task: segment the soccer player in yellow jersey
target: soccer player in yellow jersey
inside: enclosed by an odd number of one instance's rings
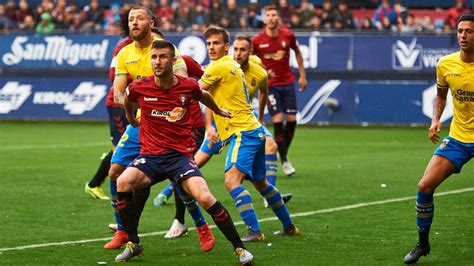
[[[117,54],[117,65],[115,73],[114,86],[114,100],[117,105],[123,106],[125,90],[128,84],[128,76],[137,79],[147,76],[152,76],[154,72],[151,65],[151,48],[152,44],[155,39],[161,39],[152,35],[151,29],[154,25],[153,13],[147,8],[142,6],[136,6],[130,10],[128,18],[128,23],[130,31],[130,37],[135,41],[125,47]],[[118,203],[116,194],[121,191],[117,185],[116,180],[125,169],[140,153],[140,146],[138,138],[138,132],[139,128],[129,125],[122,136],[112,157],[111,162],[111,167],[109,171],[110,183],[110,189],[112,197],[112,205],[115,210],[115,216],[118,226],[117,231],[113,239],[103,247],[107,249],[118,249],[123,244],[130,240],[126,231],[128,226],[122,225],[123,219],[118,213]],[[181,196],[186,197],[186,205],[196,225],[200,241],[201,249],[206,252],[212,249],[215,243],[215,239],[195,201],[183,192]],[[134,191],[134,195],[139,215],[142,211],[150,192],[150,187],[139,189]],[[181,76],[188,76],[185,64],[176,49],[176,61],[173,66],[174,73]]]
[[[431,125],[429,129],[428,136],[433,143],[437,143],[440,139],[437,133],[441,130],[442,125],[440,119],[446,104],[447,95],[449,90],[452,96],[454,108],[454,116],[451,123],[449,135],[443,139],[427,166],[425,171],[418,185],[417,202],[416,206],[419,241],[416,247],[404,257],[404,263],[409,264],[416,263],[420,257],[428,255],[430,251],[429,234],[434,212],[433,193],[438,186],[453,173],[459,173],[463,165],[473,157],[474,151],[474,26],[474,15],[467,14],[460,17],[457,29],[457,35],[460,51],[445,56],[440,59],[436,68],[437,82],[437,95],[433,103],[434,111]]]
[[[204,32],[209,56],[212,62],[206,69],[204,74],[199,82],[201,88],[209,91],[215,100],[218,106],[232,112],[233,119],[222,119],[218,116],[214,116],[214,120],[221,139],[224,143],[229,145],[225,166],[225,186],[232,197],[243,220],[249,228],[249,235],[241,240],[262,241],[264,238],[252,202],[250,194],[242,184],[244,179],[250,180],[254,186],[268,202],[272,209],[283,224],[283,229],[276,232],[277,234],[294,235],[299,233],[293,222],[278,190],[265,179],[265,136],[261,125],[254,115],[244,78],[244,74],[239,64],[227,55],[230,46],[228,33],[225,29],[218,27],[210,27]],[[208,118],[206,128],[211,139],[215,136],[215,130]]]

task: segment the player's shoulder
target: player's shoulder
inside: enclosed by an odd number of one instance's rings
[[[261,78],[265,78],[267,75],[267,73],[265,69],[260,65],[254,62],[250,61],[249,62],[249,68],[250,72],[256,76],[260,77]]]
[[[460,52],[458,51],[453,53],[452,53],[441,57],[438,61],[437,63],[437,67],[438,67],[452,63],[456,63],[461,62],[460,56]]]
[[[134,42],[131,42],[131,43],[124,45],[120,50],[117,55],[118,56],[126,56],[130,54],[135,48]]]
[[[185,77],[177,75],[174,75],[177,77],[178,81],[182,83],[184,85],[186,85],[199,86],[196,80],[197,79],[195,79],[191,77]]]
[[[129,37],[121,39],[115,47],[113,51],[113,56],[115,56],[126,46],[133,42],[133,40]]]
[[[129,86],[136,88],[138,87],[142,87],[149,86],[154,84],[154,77],[152,76],[147,76],[135,80],[131,82]]]
[[[294,37],[295,35],[295,33],[289,29],[285,27],[280,26],[279,29],[279,35],[282,35],[288,37]]]

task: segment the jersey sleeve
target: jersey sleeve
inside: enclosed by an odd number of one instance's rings
[[[136,102],[137,102],[138,95],[136,91],[135,84],[136,83],[132,83],[128,85],[125,91],[127,97],[129,101]]]
[[[116,65],[115,72],[115,76],[119,76],[128,75],[128,72],[126,68],[126,62],[125,53],[123,49],[117,54],[116,59],[117,63]]]
[[[290,47],[294,50],[298,48],[298,44],[294,33],[290,31],[288,31],[288,35],[290,42]]]
[[[259,90],[266,90],[268,85],[268,75],[266,71],[262,69],[263,71],[263,76],[262,81],[259,87]]]
[[[444,75],[443,70],[443,58],[441,58],[437,63],[436,68],[437,86],[437,87],[445,89],[446,88],[448,88],[448,84]]]
[[[193,91],[192,99],[197,100],[199,101],[202,97],[202,92],[199,85],[198,84],[194,79],[192,83],[193,84],[192,87],[193,88],[192,93]]]
[[[222,78],[218,70],[218,68],[216,64],[210,64],[206,69],[202,77],[201,76],[201,81],[203,82],[209,86],[213,86],[218,83],[221,79]]]

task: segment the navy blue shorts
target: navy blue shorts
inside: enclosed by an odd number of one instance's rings
[[[295,91],[294,84],[289,85],[275,86],[269,87],[268,104],[268,109],[271,116],[273,116],[279,113],[283,113],[292,115],[296,115],[298,111],[297,108],[296,96]]]
[[[196,144],[196,148],[195,152],[197,152],[201,146],[204,140],[205,136],[205,127],[201,127],[199,128],[193,128],[192,130],[194,135],[194,139]]]
[[[160,155],[140,155],[135,159],[132,162],[128,167],[134,167],[140,170],[151,179],[154,184],[168,179],[175,185],[179,184],[186,179],[193,176],[203,176],[196,164],[193,157],[184,155],[175,151],[173,151],[168,153]]]
[[[112,144],[116,147],[121,137],[125,131],[126,127],[128,124],[128,122],[126,118],[125,111],[121,108],[117,107],[113,107],[107,106],[107,110],[109,118],[109,127]]]

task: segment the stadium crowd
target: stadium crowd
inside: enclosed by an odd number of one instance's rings
[[[381,0],[377,8],[373,9],[362,7],[350,8],[347,0],[324,0],[320,6],[314,4],[307,0],[302,0],[297,5],[287,0],[275,0],[275,5],[279,8],[283,22],[290,28],[294,29],[312,31],[331,31],[352,30],[382,32],[399,32],[403,33],[424,32],[449,32],[454,28],[457,20],[462,14],[469,11],[464,0],[456,0],[454,5],[446,10],[437,8],[430,10],[409,10],[398,1]],[[120,30],[120,15],[134,4],[114,2],[106,6],[101,5],[100,0],[91,0],[86,6],[80,6],[73,0],[42,0],[40,4],[33,6],[26,0],[8,0],[4,2],[0,1],[0,32],[27,33],[49,33],[53,32],[118,34]],[[137,0],[136,3],[150,8],[160,19],[160,29],[164,32],[177,32],[190,31],[201,32],[210,25],[217,25],[228,29],[242,32],[253,31],[263,27],[262,16],[262,7],[257,0],[251,0],[248,5],[240,4],[235,0]]]

